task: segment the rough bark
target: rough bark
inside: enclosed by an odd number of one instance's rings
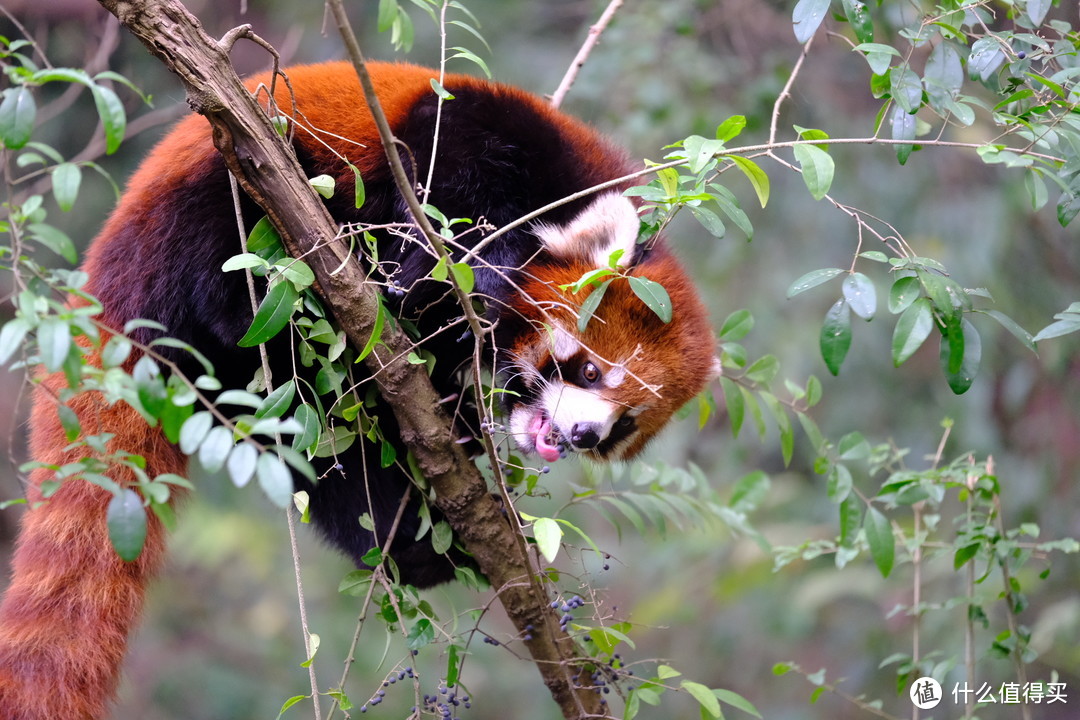
[[[197,19],[175,0],[98,0],[183,82],[190,106],[212,123],[214,143],[245,192],[266,211],[292,256],[303,255],[316,274],[317,288],[354,346],[363,347],[373,331],[376,314],[376,291],[364,282],[362,270],[343,245],[335,240],[337,227],[265,114],[238,78],[227,54],[234,40],[250,35],[248,28],[235,28],[219,43],[205,33]],[[581,661],[570,638],[559,630],[558,620],[516,533],[488,492],[485,481],[452,434],[450,418],[444,412],[422,366],[409,365],[404,359],[412,343],[394,328],[385,327],[381,345],[366,360],[386,401],[393,407],[405,443],[436,492],[438,506],[497,591],[500,600],[519,632],[533,637],[525,645],[565,718],[607,717],[597,694],[574,686],[573,678]]]

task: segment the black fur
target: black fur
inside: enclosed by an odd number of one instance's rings
[[[216,153],[207,157],[182,186],[170,188],[147,214],[121,231],[131,237],[116,239],[102,255],[102,269],[91,287],[114,318],[146,317],[163,323],[172,335],[190,343],[210,358],[226,386],[244,386],[258,366],[258,352],[235,345],[253,319],[243,273],[220,271],[223,261],[240,251],[226,169]],[[555,200],[626,172],[626,161],[619,151],[609,148],[604,163],[583,156],[580,148],[535,110],[504,89],[447,88],[456,98],[444,104],[437,164],[429,202],[450,218],[466,217],[498,227]],[[317,468],[324,476],[316,486],[301,480],[298,485],[310,491],[313,518],[325,537],[362,565],[360,558],[388,534],[403,495],[411,483],[397,468],[381,468],[379,447],[361,438],[344,455]],[[382,267],[374,277],[396,282],[408,291],[401,302],[389,299],[392,309],[415,323],[424,338],[460,317],[460,310],[446,294],[446,285],[426,279],[434,262],[416,243],[384,233],[379,238]],[[296,153],[309,176],[327,174],[349,180],[327,204],[336,221],[363,223],[409,222],[408,215],[386,167],[365,176],[366,202],[359,210],[352,206],[351,173],[342,165],[329,166],[299,145]],[[406,510],[391,549],[404,581],[425,587],[452,578],[452,564],[434,554],[428,536],[415,541],[419,523],[415,498]],[[408,172],[420,183],[427,177],[436,113],[436,96],[426,95],[394,132],[409,150],[405,155]],[[463,325],[423,343],[437,358],[434,382],[443,395],[458,391],[454,372],[471,358],[472,338],[460,341]],[[516,269],[540,250],[539,242],[526,226],[502,236],[482,253],[484,261],[498,268]],[[489,300],[489,318],[503,323],[499,335],[532,331],[512,317],[500,318],[501,302],[512,291],[501,273],[479,266],[476,271],[476,293]],[[398,437],[391,409],[378,400],[375,409],[384,436]],[[552,210],[543,221],[564,224],[582,209],[584,200]],[[277,377],[287,377],[292,371],[287,342],[276,341]],[[359,526],[358,517],[368,511],[375,520],[377,539]],[[243,212],[249,229],[262,214],[247,198]],[[484,236],[475,231],[466,236],[470,247]],[[190,360],[184,369],[199,372]]]

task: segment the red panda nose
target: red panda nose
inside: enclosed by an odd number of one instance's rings
[[[598,425],[595,423],[582,422],[574,424],[571,430],[570,437],[571,444],[578,449],[590,449],[594,447],[599,443],[600,439],[599,435],[597,431]]]

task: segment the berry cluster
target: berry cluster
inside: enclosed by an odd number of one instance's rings
[[[386,694],[386,688],[397,683],[399,681],[403,681],[407,678],[413,679],[417,677],[412,667],[406,667],[396,673],[389,674],[383,682],[382,686],[360,709],[360,713],[366,713],[369,708],[372,708],[381,704]]]
[[[633,671],[623,667],[620,655],[616,652],[605,664],[582,666],[573,679],[575,687],[593,690],[597,693],[603,695],[610,694],[612,685],[617,685],[620,680],[633,675]],[[606,698],[601,697],[600,703],[606,706]]]
[[[456,689],[444,686],[439,687],[438,694],[430,695],[425,694],[423,701],[423,709],[428,712],[433,712],[442,720],[450,720],[458,716],[456,714],[459,708],[471,709],[470,697],[466,695],[458,696]],[[414,707],[411,711],[416,712],[418,708]]]
[[[556,600],[551,603],[551,608],[560,610],[563,614],[560,620],[560,630],[567,632],[570,624],[574,618],[570,612],[585,605],[584,599],[577,595],[575,595],[564,601]]]

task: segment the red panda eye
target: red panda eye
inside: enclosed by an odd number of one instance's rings
[[[590,384],[593,384],[599,381],[601,377],[601,372],[595,364],[591,362],[585,362],[581,369],[581,376],[584,381]]]
[[[621,427],[627,427],[633,424],[634,418],[628,414],[624,414],[624,415],[620,417],[616,424]]]

